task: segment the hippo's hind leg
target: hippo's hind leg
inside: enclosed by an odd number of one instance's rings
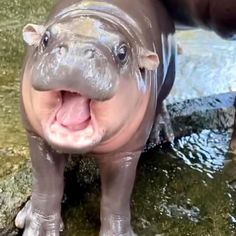
[[[236,97],[234,103],[235,115],[234,120],[233,131],[230,142],[230,148],[232,152],[236,153]]]
[[[122,153],[115,156],[103,157],[97,158],[98,163],[100,171],[102,186],[102,190],[101,211],[100,215],[101,219],[101,228],[99,236],[108,236],[106,235],[115,236],[135,236],[131,227],[130,222],[130,199],[132,191],[136,173],[136,169],[138,161],[140,156],[140,152],[135,153]]]
[[[61,154],[55,152],[40,138],[31,134],[28,134],[29,145],[32,164],[33,180],[32,198],[18,214],[15,221],[17,227],[24,228],[23,236],[58,236],[62,225],[61,216],[61,200],[63,195],[64,183],[64,175],[65,157]]]

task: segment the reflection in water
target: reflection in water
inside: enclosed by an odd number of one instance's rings
[[[186,218],[196,223],[199,221],[200,213],[200,209],[194,206],[188,205],[183,206],[179,206],[175,204],[169,205],[162,204],[160,207],[160,212],[162,212],[167,215],[166,216],[178,218],[179,219]]]
[[[228,144],[231,136],[231,132],[224,131],[220,130],[204,130],[197,134],[193,134],[189,136],[178,139],[174,149],[176,156],[184,160],[184,162],[192,168],[201,171],[208,173],[209,177],[213,177],[210,175],[223,168],[225,161],[225,157],[228,151]]]
[[[228,151],[229,141],[231,134],[231,130],[219,131],[221,130],[203,130],[199,135],[193,134],[190,136],[179,139],[171,149],[154,149],[143,154],[139,164],[134,192],[131,204],[134,228],[138,235],[169,235],[178,236],[190,235],[203,236],[234,235],[236,211],[235,205],[236,193],[235,188],[236,184],[236,167],[234,159],[230,157]],[[70,185],[67,180],[67,200],[64,204],[64,213],[66,226],[65,235],[96,235],[99,225],[99,202],[100,190],[98,176],[95,176],[91,182],[83,181],[84,171],[75,173],[68,173],[67,179],[72,180],[75,176],[79,181]],[[81,167],[87,166],[86,162],[83,162]],[[91,224],[94,230],[91,230]]]

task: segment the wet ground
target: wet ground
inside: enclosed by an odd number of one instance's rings
[[[180,139],[173,145],[172,149],[153,150],[143,155],[139,165],[135,187],[131,205],[133,218],[133,225],[136,232],[141,236],[156,236],[154,235],[181,236],[193,235],[200,236],[222,236],[235,235],[236,218],[235,197],[236,197],[235,188],[236,165],[233,157],[228,152],[229,132],[204,130],[198,135],[194,134],[191,136]],[[99,228],[99,204],[100,194],[98,177],[95,175],[90,176],[89,180],[83,180],[83,172],[73,176],[67,176],[73,183],[67,181],[67,202],[64,204],[66,229],[64,235],[76,236],[79,235],[97,235]],[[82,182],[75,184],[75,179],[80,179]]]
[[[140,162],[132,202],[133,226],[138,235],[151,236],[157,235],[178,236],[192,235],[205,236],[221,236],[236,235],[236,210],[235,206],[236,174],[235,156],[228,149],[231,130],[204,130],[200,133],[189,136],[176,141],[171,148],[160,150],[152,150],[144,154]],[[0,180],[15,174],[14,170],[25,164],[28,152],[24,133],[20,125],[18,99],[19,77],[23,54],[23,43],[21,39],[21,28],[28,22],[40,22],[45,16],[52,3],[50,0],[31,1],[27,0],[2,0],[0,11],[0,158]],[[178,62],[180,66],[177,75],[179,81],[173,90],[170,101],[174,101],[189,98],[231,91],[235,91],[236,85],[235,57],[236,43],[222,41],[211,33],[198,32],[185,32],[178,35],[184,54],[179,56]],[[67,191],[63,205],[63,215],[66,227],[64,235],[77,236],[97,235],[99,228],[99,213],[100,185],[98,175],[88,170],[85,161],[80,164],[84,170],[78,173],[72,172],[67,173]]]

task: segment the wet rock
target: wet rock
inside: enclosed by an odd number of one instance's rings
[[[167,107],[171,121],[173,131],[175,137],[179,137],[189,135],[192,133],[198,133],[204,129],[225,129],[232,128],[234,124],[235,116],[235,109],[234,105],[236,96],[236,92],[232,92],[228,93],[210,96],[196,99],[190,99],[176,103],[168,104]]]
[[[27,161],[24,165],[20,166],[17,171],[5,177],[0,179],[0,235],[13,235],[17,233],[14,226],[14,219],[21,206],[25,203],[30,196],[31,192],[31,180],[32,178],[30,168]]]

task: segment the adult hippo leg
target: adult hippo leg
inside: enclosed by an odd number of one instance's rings
[[[140,156],[140,151],[135,153],[125,153],[119,154],[115,157],[111,156],[102,157],[97,158],[97,160],[101,175],[102,189],[101,212],[100,216],[101,218],[101,228],[99,236],[108,236],[106,235],[116,236],[120,235],[125,236],[134,236],[134,234],[130,224],[130,199],[134,183],[136,173],[136,169],[138,161]]]
[[[235,39],[236,31],[236,0],[230,0],[224,1],[224,5],[222,0],[162,0],[162,2],[167,8],[170,14],[177,23],[183,26],[188,26],[208,28],[214,31],[222,37],[230,39]]]
[[[236,114],[235,117],[234,124],[233,128],[233,131],[230,142],[230,148],[232,152],[236,153]],[[236,98],[234,104],[234,109],[236,109]]]
[[[40,138],[29,133],[28,136],[33,174],[33,187],[31,200],[27,203],[23,209],[19,212],[15,221],[17,227],[21,228],[25,228],[23,236],[59,236],[60,227],[62,224],[60,212],[61,210],[61,202],[63,194],[64,184],[64,175],[63,175],[65,163],[65,158],[63,154],[59,154],[54,151]]]

